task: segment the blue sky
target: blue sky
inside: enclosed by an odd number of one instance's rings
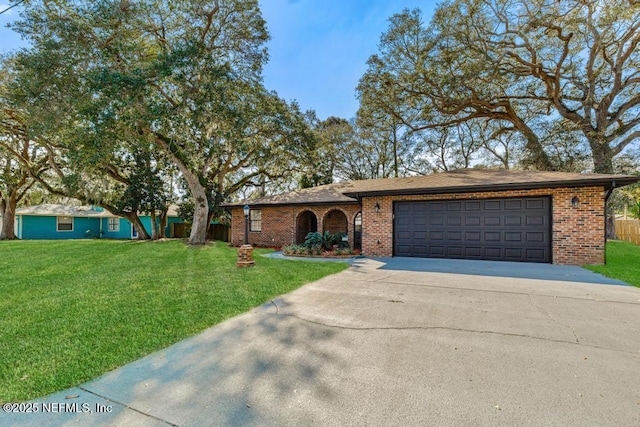
[[[258,0],[272,38],[268,45],[270,60],[264,70],[265,87],[277,91],[280,96],[289,101],[296,99],[303,110],[314,109],[322,120],[330,116],[349,118],[354,116],[358,107],[355,91],[358,81],[366,69],[366,62],[370,55],[376,53],[380,35],[387,30],[389,17],[405,8],[419,8],[425,13],[425,20],[429,19],[436,5],[436,1],[424,0]],[[17,8],[0,16],[0,52],[6,52],[23,45],[19,38],[4,26],[18,17]],[[0,10],[5,10],[8,1],[0,2]]]

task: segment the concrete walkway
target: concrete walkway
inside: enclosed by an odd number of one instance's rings
[[[195,336],[75,388],[32,402],[40,411],[35,414],[2,414],[0,425],[206,426],[211,425],[451,425],[583,426],[587,425],[640,426],[640,288],[610,284],[599,275],[547,266],[515,265],[510,278],[501,275],[510,269],[500,263],[452,263],[447,270],[438,261],[395,259],[359,259],[346,271],[311,284]]]

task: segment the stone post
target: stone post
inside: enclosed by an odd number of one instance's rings
[[[238,255],[237,266],[238,268],[253,267],[255,262],[252,253],[254,248],[250,245],[242,245],[238,250]]]

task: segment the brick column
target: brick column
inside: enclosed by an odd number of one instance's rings
[[[241,268],[250,267],[254,266],[254,260],[252,254],[254,248],[250,245],[242,245],[238,250],[238,254],[237,267]]]

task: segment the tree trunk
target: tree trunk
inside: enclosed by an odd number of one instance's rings
[[[151,239],[154,240],[158,240],[158,229],[157,218],[155,209],[152,209],[150,213],[151,221]]]
[[[603,138],[589,138],[587,135],[591,149],[594,168],[594,173],[609,174],[614,173],[613,162],[613,153],[608,141]],[[615,239],[617,238],[615,230],[615,212],[611,203],[607,203],[605,221],[605,234],[607,239]]]
[[[158,235],[160,239],[162,239],[166,238],[166,230],[168,213],[168,209],[163,209],[160,214],[160,224],[159,231]]]
[[[123,215],[127,219],[132,223],[136,230],[138,234],[138,240],[149,240],[150,236],[148,232],[142,223],[137,213],[127,213]]]
[[[17,202],[15,196],[11,195],[8,200],[2,200],[0,203],[0,208],[2,215],[2,226],[0,232],[0,240],[13,240],[17,238],[15,234],[15,214]]]
[[[191,233],[188,242],[191,245],[204,245],[206,242],[206,237],[208,226],[209,211],[207,198],[203,187],[201,187],[201,191],[197,191],[198,195],[192,188],[192,193],[194,196],[194,217],[193,217]]]
[[[207,221],[209,208],[205,188],[200,181],[198,175],[188,167],[184,160],[179,157],[170,147],[170,140],[162,135],[154,133],[155,139],[159,146],[168,153],[173,162],[179,169],[188,185],[190,193],[194,200],[194,214],[190,236],[188,240],[188,245],[206,245]]]
[[[398,156],[397,149],[398,151],[397,132],[397,127],[394,123],[393,132],[393,154],[394,160],[393,158],[394,163],[393,165],[394,169],[394,173],[396,178],[399,177],[398,164]]]
[[[513,122],[516,128],[522,133],[526,140],[525,148],[527,155],[523,163],[527,166],[532,166],[535,170],[548,171],[552,171],[556,169],[544,149],[536,133],[522,120],[513,112]]]

